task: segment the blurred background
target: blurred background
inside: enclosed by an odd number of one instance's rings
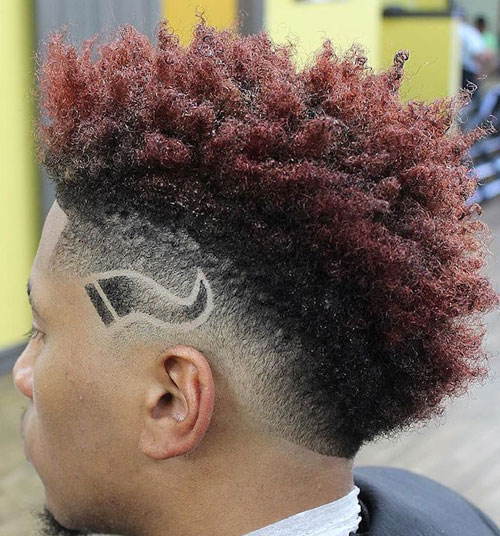
[[[0,86],[0,353],[0,536],[27,536],[35,532],[31,512],[43,505],[43,489],[31,466],[25,460],[17,425],[26,403],[12,386],[10,374],[14,361],[24,346],[31,319],[26,293],[26,283],[44,218],[53,200],[53,190],[36,163],[33,135],[34,120],[38,112],[33,89],[35,82],[35,53],[43,54],[43,41],[52,30],[67,24],[71,40],[78,43],[96,33],[107,35],[121,24],[131,23],[152,38],[158,21],[165,16],[185,43],[189,42],[196,12],[203,10],[208,23],[223,29],[240,17],[240,32],[247,35],[266,29],[275,41],[282,42],[290,38],[301,43],[297,66],[303,66],[327,36],[342,50],[355,41],[365,46],[371,66],[376,70],[390,66],[395,52],[403,48],[411,51],[401,95],[404,100],[429,100],[455,94],[466,84],[473,83],[479,86],[470,105],[463,111],[460,128],[468,130],[488,118],[495,124],[500,106],[500,75],[498,49],[500,26],[499,0],[229,0],[0,0],[0,64],[3,80]],[[474,388],[468,396],[453,402],[444,418],[391,440],[382,440],[362,450],[357,464],[379,464],[403,467],[441,481],[469,498],[500,523],[500,336],[500,319],[497,311],[487,317],[488,327],[485,345],[492,355],[490,380],[484,385]],[[470,153],[475,165],[478,183],[477,193],[467,203],[478,202],[483,206],[483,217],[494,233],[487,272],[498,290],[500,278],[500,137],[495,133],[475,144]]]

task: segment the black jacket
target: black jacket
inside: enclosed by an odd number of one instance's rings
[[[455,492],[430,479],[399,469],[376,467],[361,467],[354,470],[354,482],[360,489],[359,499],[361,506],[362,521],[355,535],[359,536],[500,536],[500,529],[479,509]]]

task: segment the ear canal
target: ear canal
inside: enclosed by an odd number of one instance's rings
[[[152,418],[160,418],[164,417],[166,412],[168,411],[168,407],[171,405],[173,396],[172,393],[166,393],[162,396],[161,396],[156,405],[153,409],[152,414]]]

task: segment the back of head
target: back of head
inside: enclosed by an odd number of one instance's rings
[[[480,32],[484,32],[486,29],[487,23],[486,25],[486,20],[484,16],[477,16],[475,20],[475,26]]]
[[[462,392],[470,381],[484,375],[483,329],[476,327],[478,316],[499,302],[487,279],[480,275],[486,250],[481,235],[486,226],[473,218],[478,205],[466,207],[476,185],[464,158],[472,142],[484,133],[481,129],[466,135],[453,128],[453,120],[469,94],[428,103],[402,102],[398,94],[407,54],[399,51],[391,68],[376,74],[367,65],[363,50],[356,46],[339,56],[327,40],[311,66],[296,71],[292,45],[275,46],[266,33],[244,37],[229,30],[219,31],[201,22],[196,26],[192,43],[184,49],[166,26],[160,27],[156,46],[129,26],[107,45],[86,42],[80,54],[59,35],[52,36],[42,75],[42,103],[50,120],[39,128],[43,160],[56,185],[58,202],[70,219],[55,255],[60,267],[82,274],[100,272],[108,274],[98,283],[107,300],[104,306],[91,283],[87,289],[105,323],[111,307],[117,317],[145,311],[159,323],[137,317],[127,328],[152,337],[162,328],[202,349],[222,376],[231,377],[235,395],[253,409],[252,415],[268,432],[319,453],[351,459],[364,442],[440,413],[445,398]],[[178,298],[168,305],[156,284]]]

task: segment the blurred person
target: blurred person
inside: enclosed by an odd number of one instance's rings
[[[485,16],[478,16],[475,20],[474,25],[481,34],[486,45],[488,49],[492,50],[496,54],[498,50],[498,39],[496,35],[492,32],[487,29],[487,22]]]
[[[483,74],[484,69],[492,62],[495,56],[494,52],[488,47],[480,31],[466,20],[466,15],[464,9],[460,9],[455,12],[459,19],[458,29],[461,49],[462,79],[462,88],[469,88],[471,83],[475,85],[476,89],[473,95],[473,101],[478,102],[481,95],[481,85],[480,78]]]
[[[311,66],[298,73],[292,60],[293,44],[274,45],[266,32],[246,37],[208,27],[202,18],[185,49],[167,25],[160,27],[156,46],[130,26],[108,43],[87,42],[80,53],[59,34],[51,37],[41,75],[41,101],[48,120],[39,126],[40,156],[56,186],[57,198],[46,220],[27,288],[33,311],[33,334],[13,370],[14,383],[30,402],[21,424],[26,454],[45,486],[44,534],[81,534],[89,531],[146,536],[403,535],[498,536],[500,532],[485,514],[454,492],[433,481],[402,470],[374,467],[352,469],[361,445],[442,413],[446,398],[463,393],[470,383],[485,377],[488,356],[481,347],[485,327],[478,318],[499,304],[498,296],[480,270],[485,263],[487,226],[474,218],[479,206],[464,206],[476,186],[462,158],[482,130],[466,135],[449,127],[469,94],[429,104],[401,101],[399,94],[407,52],[398,52],[390,69],[374,74],[359,46],[338,57],[328,39]]]

